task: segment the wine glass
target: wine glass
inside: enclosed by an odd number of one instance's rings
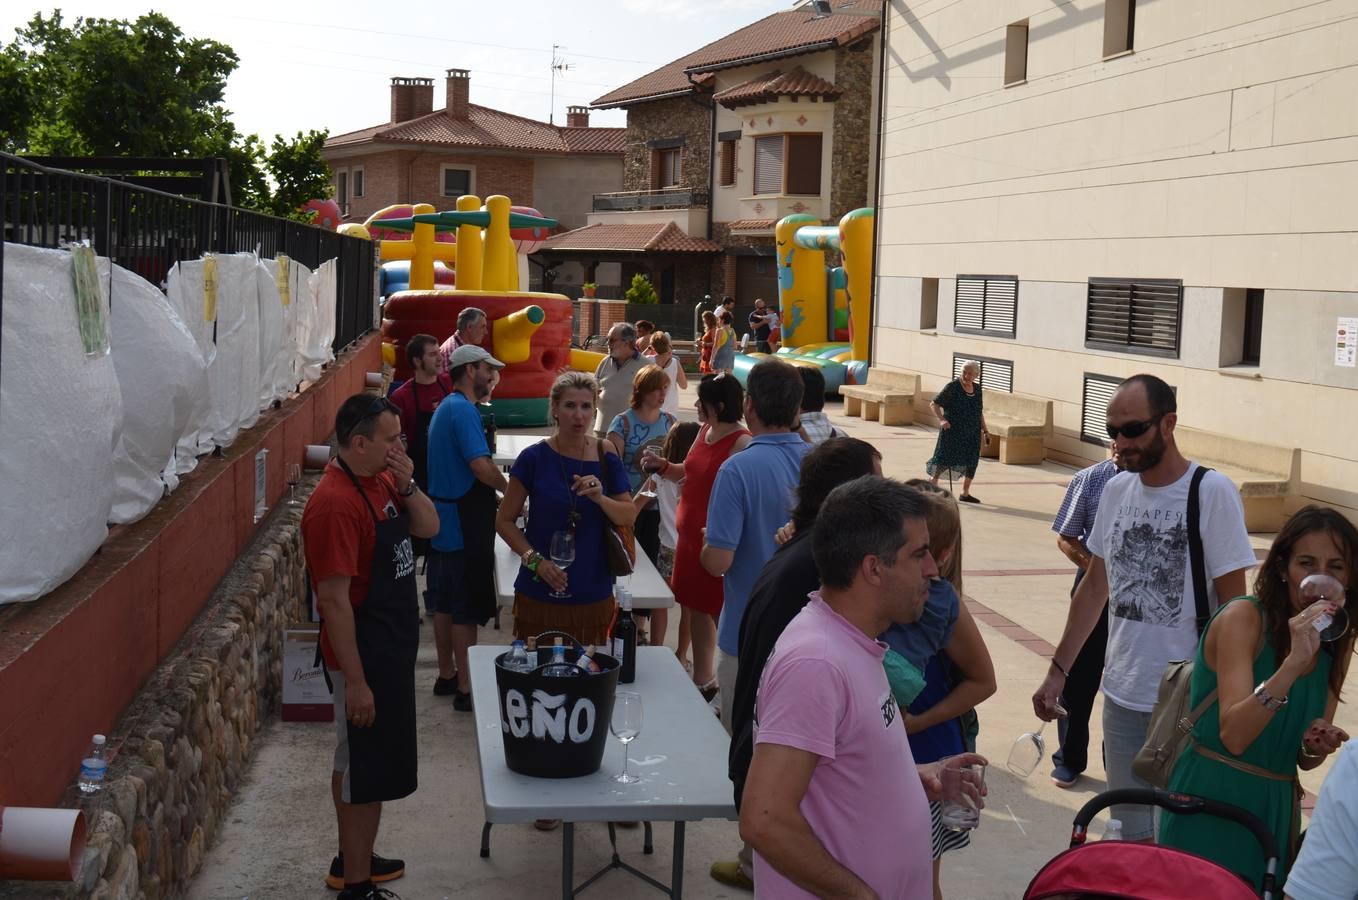
[[[1035,770],[1045,756],[1045,742],[1042,734],[1047,723],[1043,721],[1037,733],[1025,732],[1016,739],[1006,762],[1006,768],[1019,777],[1026,778]],[[1065,709],[1058,705],[1056,712],[1059,718],[1068,715]]]
[[[289,498],[286,504],[291,506],[300,505],[295,493],[297,487],[300,483],[301,477],[301,465],[297,463],[291,463],[287,465],[286,476],[286,480],[289,490]]]
[[[615,695],[615,700],[610,725],[613,734],[624,744],[624,770],[618,775],[614,776],[615,781],[625,784],[637,783],[642,779],[638,776],[628,774],[628,745],[639,736],[643,724],[641,694],[631,691],[618,691]]]
[[[564,570],[573,563],[575,556],[575,533],[571,530],[555,531],[552,537],[549,550],[550,559],[559,567]],[[556,599],[563,599],[570,596],[569,592],[565,590],[551,592],[550,596]]]
[[[1349,625],[1349,617],[1344,606],[1346,595],[1342,584],[1330,575],[1321,573],[1315,573],[1305,577],[1300,583],[1299,592],[1305,607],[1317,602],[1328,602],[1337,605],[1332,613],[1319,615],[1313,623],[1322,641],[1335,641],[1347,632]]]

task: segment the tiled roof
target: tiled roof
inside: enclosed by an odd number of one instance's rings
[[[625,146],[625,128],[584,128],[556,126],[482,106],[469,103],[467,120],[453,120],[441,109],[404,122],[384,124],[328,138],[326,148],[346,146],[371,141],[398,142],[476,148],[506,149],[536,152],[622,154]]]
[[[673,222],[642,224],[618,223],[599,223],[548,237],[540,251],[584,252],[591,251],[677,253],[710,253],[721,252],[721,246],[712,241],[687,235]]]
[[[774,219],[745,219],[743,220],[736,220],[726,223],[729,231],[772,231],[776,223]]]
[[[784,73],[777,71],[768,73],[714,94],[712,98],[729,109],[771,101],[781,96],[810,97],[836,99],[843,93],[835,84],[808,72],[799,65]]]
[[[838,5],[834,15],[816,18],[809,6],[773,14],[726,36],[612,91],[593,101],[593,108],[619,107],[672,95],[688,93],[695,89],[687,74],[695,74],[695,80],[704,81],[703,74],[719,69],[751,63],[755,57],[779,54],[790,56],[849,44],[880,28],[880,20],[873,14],[845,13],[846,9],[872,10],[879,5],[869,0],[849,0]]]

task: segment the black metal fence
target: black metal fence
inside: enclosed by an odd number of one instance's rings
[[[0,153],[0,216],[3,226],[3,241],[54,249],[68,242],[89,241],[95,252],[162,287],[173,264],[198,258],[203,254],[257,251],[267,259],[282,253],[313,269],[329,259],[337,259],[337,297],[334,348],[337,353],[374,327],[374,246],[371,241],[340,235],[328,230],[243,209],[191,199],[109,179],[44,167],[22,158]],[[0,244],[0,277],[3,273],[4,253]]]

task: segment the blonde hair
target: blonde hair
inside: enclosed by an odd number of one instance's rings
[[[657,331],[652,334],[650,346],[657,354],[671,352],[672,348],[672,343],[670,335],[664,331]]]
[[[930,536],[930,550],[938,566],[940,576],[950,582],[960,597],[963,591],[962,578],[962,533],[958,506],[950,492],[926,479],[915,478],[907,480],[905,484],[925,495],[929,501],[926,521]]]
[[[590,392],[592,398],[597,399],[599,391],[598,383],[592,375],[580,371],[568,370],[557,377],[550,389],[550,404],[553,408],[558,405],[563,394],[569,390],[585,390]]]
[[[667,390],[669,385],[669,378],[662,369],[653,363],[642,368],[636,375],[633,382],[630,404],[634,409],[639,406],[643,397],[655,390]]]

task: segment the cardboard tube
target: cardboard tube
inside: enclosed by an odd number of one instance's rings
[[[78,878],[86,840],[86,824],[82,810],[9,807],[0,807],[0,880],[74,881]]]
[[[331,449],[329,445],[307,445],[304,454],[304,469],[311,471],[324,469],[331,457]]]

